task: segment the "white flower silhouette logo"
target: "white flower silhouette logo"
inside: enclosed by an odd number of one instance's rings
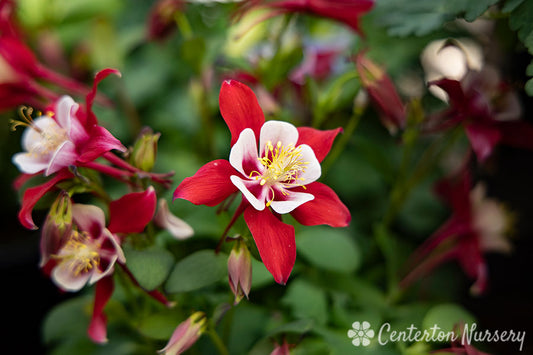
[[[362,344],[364,346],[368,346],[370,343],[370,339],[374,338],[374,330],[370,329],[370,323],[366,321],[360,322],[357,321],[352,324],[352,329],[348,330],[347,334],[349,338],[353,338],[352,342],[354,346],[358,346]]]

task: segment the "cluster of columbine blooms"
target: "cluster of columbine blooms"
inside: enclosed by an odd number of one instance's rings
[[[178,239],[189,237],[194,232],[187,224],[170,213],[166,200],[157,198],[157,189],[171,187],[171,174],[151,173],[159,135],[147,133],[141,136],[125,160],[126,147],[99,123],[92,110],[98,83],[110,74],[121,75],[117,70],[109,69],[98,72],[83,105],[68,96],[61,96],[41,85],[38,81],[47,81],[76,95],[83,93],[86,87],[43,67],[25,45],[11,17],[13,3],[1,0],[0,5],[0,98],[0,109],[12,108],[24,103],[43,108],[45,112],[32,119],[32,109],[21,109],[22,121],[13,122],[13,126],[27,126],[21,138],[24,152],[16,154],[12,160],[22,173],[15,183],[17,190],[35,176],[46,176],[46,182],[25,189],[18,219],[26,228],[37,229],[32,217],[33,206],[47,193],[55,193],[56,197],[42,226],[40,265],[58,287],[66,291],[78,291],[87,285],[95,284],[94,306],[88,334],[96,343],[107,340],[104,307],[113,294],[113,274],[115,267],[120,267],[140,287],[129,270],[121,246],[130,233],[142,233],[150,222],[167,229]],[[242,198],[220,241],[230,240],[227,235],[239,216],[243,216],[264,264],[279,284],[286,284],[296,260],[295,232],[292,226],[281,221],[284,214],[289,214],[298,222],[307,226],[324,224],[335,227],[347,227],[351,218],[349,211],[332,189],[317,181],[321,176],[321,163],[328,154],[341,128],[324,131],[274,120],[266,121],[258,99],[251,89],[239,81],[229,79],[222,83],[219,99],[220,112],[231,133],[229,158],[209,162],[179,184],[174,192],[174,199],[184,199],[198,205],[217,206],[240,194]],[[501,237],[508,225],[501,206],[485,197],[482,184],[473,186],[471,174],[464,163],[461,171],[437,184],[437,192],[454,210],[448,221],[420,247],[411,260],[415,266],[401,283],[405,287],[447,259],[457,259],[467,275],[476,280],[473,289],[481,293],[487,286],[487,268],[482,252],[489,250],[509,251],[510,245]],[[472,67],[465,58],[460,75],[441,73],[431,79],[430,86],[442,88],[450,108],[428,117],[426,133],[441,132],[457,126],[463,126],[479,163],[485,161],[499,142],[532,149],[533,128],[518,119],[520,115],[512,92],[502,85],[496,73],[489,68]],[[284,13],[299,12],[333,19],[360,33],[359,17],[373,7],[373,1],[320,0],[298,1],[287,0],[267,1],[254,0],[242,3],[236,19],[255,8],[268,9],[265,19]],[[379,111],[384,126],[393,134],[407,127],[407,108],[384,69],[361,53],[353,58],[364,89]],[[249,294],[251,286],[251,256],[244,240],[236,239],[228,260],[229,285],[235,296],[236,303]],[[207,319],[204,313],[196,312],[178,326],[161,353],[178,354],[189,348],[207,328]],[[155,39],[167,35],[175,12],[184,10],[185,2],[176,0],[158,1],[150,15],[151,35]],[[294,82],[301,82],[304,75],[322,76],[338,53],[334,50],[321,55],[315,53],[294,74]],[[117,200],[110,200],[105,191],[91,180],[90,171],[97,172],[125,183],[131,191]],[[108,215],[101,207],[74,202],[77,191],[90,192],[106,203]],[[161,292],[144,290],[148,295],[168,306],[172,305]],[[450,48],[464,56],[463,46],[444,42],[438,46]],[[285,341],[272,352],[283,355],[289,352],[289,345]]]

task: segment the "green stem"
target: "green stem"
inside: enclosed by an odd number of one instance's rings
[[[206,332],[217,349],[218,353],[221,355],[229,355],[229,352],[226,347],[222,340],[216,331],[213,326],[210,326]]]
[[[345,148],[357,127],[360,121],[362,115],[364,111],[363,110],[355,109],[346,126],[343,133],[338,140],[322,165],[322,175],[327,175],[326,173],[334,162],[336,161],[342,152]]]
[[[185,39],[189,39],[192,38],[193,34],[192,28],[187,18],[183,12],[179,11],[175,14],[174,18],[175,22],[176,22],[177,26]]]

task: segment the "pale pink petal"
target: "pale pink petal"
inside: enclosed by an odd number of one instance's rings
[[[185,239],[191,237],[194,233],[193,229],[185,222],[176,216],[172,214],[165,199],[160,199],[158,203],[158,209],[154,218],[154,223],[160,227],[166,229],[171,235],[180,240]]]
[[[108,275],[110,275],[114,270],[114,265],[116,261],[119,257],[115,255],[110,261],[109,259],[109,264],[107,268],[102,272],[103,271],[97,269],[90,273],[90,278],[88,282],[90,286],[91,285]]]
[[[87,231],[94,238],[98,238],[105,229],[105,216],[103,211],[99,207],[92,205],[76,204],[72,204],[72,215],[74,223],[77,225],[80,231]]]
[[[66,141],[59,145],[56,149],[49,163],[44,175],[48,176],[56,172],[65,167],[72,165],[76,162],[78,156],[75,145],[70,141]]]
[[[265,149],[265,145],[270,141],[272,145],[276,146],[277,142],[281,142],[283,146],[287,147],[287,146],[291,144],[295,147],[298,140],[298,131],[295,126],[289,123],[281,121],[268,121],[261,127],[260,140],[260,155],[262,158]]]
[[[72,265],[67,260],[58,264],[53,270],[51,274],[52,279],[57,286],[64,290],[74,292],[78,291],[83,288],[91,276],[91,273],[79,273],[76,275],[74,274]]]
[[[56,118],[57,122],[62,128],[66,130],[68,136],[70,136],[71,128],[72,115],[76,112],[79,106],[70,96],[65,95],[60,98],[57,102],[56,107]]]
[[[230,164],[238,171],[245,176],[247,176],[253,171],[260,173],[265,169],[259,162],[257,152],[257,146],[255,134],[253,133],[252,129],[248,128],[241,132],[238,139],[231,149],[229,159]]]
[[[298,147],[302,156],[300,160],[308,164],[305,165],[306,168],[305,171],[300,174],[298,178],[304,179],[300,183],[304,185],[311,183],[317,180],[321,175],[321,168],[320,164],[315,155],[311,147],[305,144],[298,146]]]
[[[74,101],[70,96],[64,96],[59,99],[56,108],[56,119],[60,126],[65,129],[70,140],[77,144],[85,141],[90,137],[76,115],[79,109],[79,104]]]
[[[28,174],[32,174],[40,172],[44,170],[48,167],[48,161],[43,161],[42,157],[34,154],[26,153],[18,153],[13,156],[12,161],[18,168],[22,172]]]
[[[230,178],[232,183],[241,191],[244,196],[248,201],[255,209],[260,211],[265,209],[265,201],[269,190],[267,186],[260,186],[259,181],[251,180],[245,180],[233,174]]]

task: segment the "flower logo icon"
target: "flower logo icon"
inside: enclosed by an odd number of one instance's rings
[[[357,321],[352,324],[352,329],[348,330],[347,334],[349,338],[353,338],[352,343],[354,346],[358,346],[362,344],[364,346],[368,346],[370,343],[370,339],[374,338],[374,330],[370,329],[370,323],[366,321],[360,322]]]

